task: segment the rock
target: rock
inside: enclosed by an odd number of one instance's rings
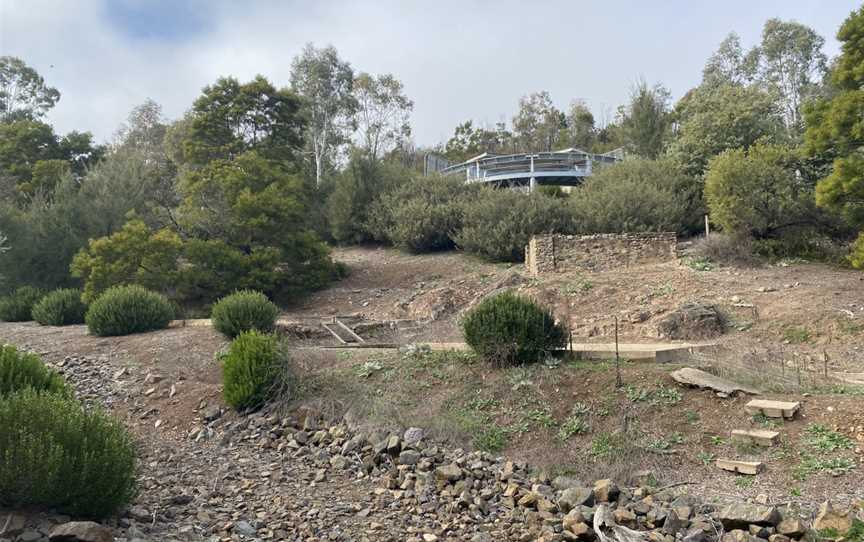
[[[416,465],[420,460],[422,456],[419,452],[412,450],[403,450],[398,457],[399,464],[406,465]]]
[[[840,512],[834,509],[831,501],[826,501],[820,506],[819,511],[813,524],[813,528],[818,531],[829,530],[835,531],[841,536],[851,529],[852,525],[852,516],[851,511]]]
[[[807,526],[800,520],[796,518],[788,518],[781,521],[777,526],[777,533],[792,538],[801,538],[808,530]]]
[[[700,388],[706,388],[730,395],[739,391],[750,394],[761,394],[758,390],[731,381],[694,368],[685,367],[672,372],[670,375],[676,382],[689,386]]]
[[[405,447],[409,447],[414,445],[418,443],[422,440],[424,436],[424,432],[422,428],[412,427],[406,429],[404,433],[402,439]]]
[[[562,512],[566,513],[575,508],[583,506],[592,506],[594,501],[594,493],[592,489],[575,487],[564,490],[558,500],[558,505]]]
[[[127,513],[128,516],[140,522],[147,522],[152,520],[152,516],[148,510],[142,506],[138,505],[130,507]]]
[[[776,526],[781,520],[780,514],[776,507],[755,504],[743,503],[735,503],[724,507],[717,513],[717,518],[727,530],[742,529],[748,528],[750,524],[765,526]]]
[[[687,526],[687,519],[681,519],[675,510],[670,510],[667,514],[662,529],[665,535],[666,534],[674,537]]]
[[[597,480],[594,485],[593,491],[596,502],[614,502],[617,498],[620,492],[619,488],[615,482],[609,479],[603,479],[601,480]]]
[[[222,414],[221,409],[217,406],[211,406],[206,409],[203,413],[203,418],[205,422],[211,422],[216,420],[220,418]]]
[[[739,529],[735,529],[726,533],[720,538],[720,542],[758,542],[761,540],[758,538],[753,536],[747,532]]]
[[[422,536],[424,542],[437,542],[438,540],[438,536],[430,533],[424,533]]]
[[[715,338],[723,334],[725,330],[723,319],[717,308],[712,305],[690,302],[683,305],[663,318],[658,324],[658,330],[660,337],[675,340],[695,340]]]
[[[235,523],[233,528],[233,532],[237,534],[249,537],[257,536],[257,529],[253,525],[246,521],[241,520]]]
[[[55,527],[50,533],[49,538],[51,542],[113,542],[114,538],[110,529],[92,521],[70,522],[64,523]]]
[[[435,474],[438,479],[452,482],[461,479],[463,475],[461,468],[456,463],[437,467],[435,470]]]
[[[40,532],[30,529],[24,531],[16,538],[16,542],[34,542],[41,541],[45,538],[43,536]],[[65,539],[73,541],[78,539]]]
[[[584,485],[580,480],[572,477],[564,476],[557,476],[552,482],[552,486],[556,489],[561,491],[572,488],[583,487]]]

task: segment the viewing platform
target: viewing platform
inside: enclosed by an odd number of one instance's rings
[[[563,150],[548,152],[502,155],[485,153],[458,164],[446,164],[440,159],[435,161],[436,166],[430,171],[446,175],[464,174],[467,183],[488,183],[496,186],[515,187],[533,187],[538,185],[577,186],[598,167],[614,163],[620,160],[619,153],[592,154],[573,147]]]

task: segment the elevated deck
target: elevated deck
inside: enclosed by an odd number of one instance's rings
[[[464,174],[467,183],[485,183],[497,186],[525,186],[530,187],[538,185],[573,186],[581,184],[585,178],[591,175],[595,168],[616,162],[621,158],[612,153],[602,154],[588,153],[579,149],[572,148],[551,152],[499,155],[485,153],[459,164],[449,165],[438,170],[442,174],[449,175]]]

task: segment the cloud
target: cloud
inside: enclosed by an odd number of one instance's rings
[[[121,1],[128,12],[118,18],[115,4],[92,0],[0,0],[0,53],[20,56],[62,92],[62,99],[49,117],[59,131],[90,130],[100,139],[108,139],[132,108],[149,97],[162,104],[168,118],[180,117],[207,84],[226,74],[245,80],[260,72],[278,85],[287,85],[292,57],[309,41],[320,45],[333,44],[357,70],[393,73],[405,83],[406,92],[415,102],[413,125],[418,144],[433,144],[449,137],[456,124],[470,118],[489,124],[512,117],[521,94],[547,89],[562,108],[573,98],[583,98],[599,117],[608,116],[625,98],[636,77],[666,84],[677,98],[698,82],[704,61],[728,31],[736,30],[748,45],[756,41],[764,21],[771,16],[799,19],[829,38],[856,4],[848,0],[820,7],[803,1],[730,2],[716,5],[681,1],[659,4],[621,0],[602,3],[558,0],[531,3],[503,0],[417,2],[393,0],[328,1],[324,2],[274,1],[241,2],[189,0],[179,10],[168,2]],[[836,53],[836,43],[831,39],[829,52]],[[164,25],[149,30],[138,25]],[[142,18],[142,8],[152,11]]]

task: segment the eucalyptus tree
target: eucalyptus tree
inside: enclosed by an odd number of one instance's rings
[[[401,145],[410,137],[411,131],[409,119],[414,103],[404,95],[403,84],[391,74],[373,75],[361,73],[354,80],[353,91],[357,106],[356,119],[359,139],[366,152],[374,160]]]
[[[14,120],[31,119],[37,119],[43,117],[49,109],[53,107],[60,98],[60,94],[58,90],[47,85],[41,75],[22,60],[11,56],[1,56],[0,61],[0,121],[7,122]]]
[[[302,98],[306,114],[306,142],[314,159],[316,186],[320,187],[325,165],[339,148],[348,142],[358,102],[353,92],[354,76],[351,65],[340,58],[336,49],[332,45],[318,50],[310,42],[292,62],[290,79],[292,88]]]
[[[550,94],[546,91],[542,91],[523,96],[519,101],[519,109],[512,121],[513,130],[516,140],[524,152],[552,151],[559,145],[563,131],[566,127],[566,119],[564,114],[554,106]]]

